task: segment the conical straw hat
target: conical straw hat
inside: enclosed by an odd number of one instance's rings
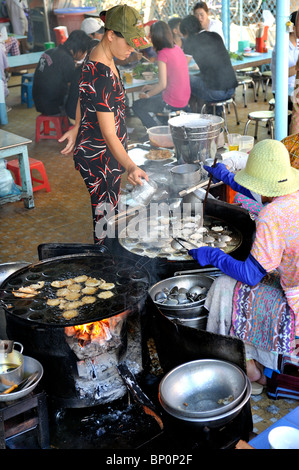
[[[299,190],[299,170],[291,167],[289,154],[284,144],[276,140],[266,139],[257,143],[250,152],[245,169],[238,172],[235,176],[235,181],[239,184],[253,192],[268,197],[275,197],[290,194]]]

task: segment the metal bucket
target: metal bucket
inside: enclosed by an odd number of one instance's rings
[[[186,113],[176,117],[169,119],[168,124],[169,124],[176,152],[177,159],[179,163],[189,163],[200,162],[204,163],[206,159],[212,157],[211,148],[217,148],[219,135],[224,123],[224,119],[218,116],[207,114]]]

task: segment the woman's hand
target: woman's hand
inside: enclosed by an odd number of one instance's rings
[[[152,90],[153,86],[151,85],[146,85],[142,88],[141,93],[146,93]]]
[[[153,90],[153,86],[151,85],[145,85],[142,89],[140,93],[139,94],[139,98],[141,99],[145,99],[150,97],[147,93]],[[157,93],[151,93],[151,96],[152,96]]]
[[[144,171],[135,165],[128,169],[128,181],[135,186],[138,184],[141,185],[143,184],[141,178],[143,178],[147,181],[149,180],[148,176],[145,171]]]
[[[70,153],[73,151],[75,144],[78,132],[78,127],[75,126],[71,128],[57,141],[59,142],[63,142],[66,140],[67,140],[67,144],[65,148],[62,151],[61,149],[61,154],[65,155]]]

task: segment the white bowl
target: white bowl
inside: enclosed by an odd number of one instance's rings
[[[154,73],[150,71],[146,71],[141,73],[143,74],[142,75],[145,80],[153,80]]]
[[[288,426],[279,426],[272,429],[269,433],[268,438],[271,449],[299,449],[299,429]]]

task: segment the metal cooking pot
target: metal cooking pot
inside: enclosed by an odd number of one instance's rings
[[[195,185],[200,182],[202,175],[200,166],[197,164],[184,164],[175,166],[170,170],[174,187],[179,191],[183,189],[188,188]]]
[[[171,321],[176,324],[178,324],[189,327],[190,328],[194,328],[200,330],[205,330],[207,325],[208,316],[208,312],[202,305],[199,309],[199,311],[198,315],[194,314],[194,312],[192,312],[192,317],[190,318],[183,317],[179,312],[171,315],[163,313],[161,314],[163,315]]]
[[[21,390],[13,391],[10,393],[0,395],[0,402],[8,402],[19,399],[31,393],[35,389],[42,377],[44,372],[43,368],[40,362],[33,358],[32,357],[24,356],[24,377],[28,378],[32,374],[36,372],[38,373],[36,380],[29,385],[22,389]]]
[[[23,378],[24,374],[24,358],[22,354],[23,350],[23,344],[16,342],[14,342],[14,345],[18,345],[20,348],[20,352],[14,349],[8,353],[0,350],[0,389],[4,390],[10,387],[15,384],[19,384]]]
[[[183,319],[188,319],[197,317],[203,310],[206,295],[204,293],[202,299],[188,303],[172,305],[163,304],[156,299],[160,292],[167,291],[171,291],[174,287],[186,289],[189,291],[197,286],[208,289],[210,288],[214,280],[212,277],[199,274],[177,276],[160,281],[151,287],[148,292],[152,300],[157,307],[165,316],[175,318],[179,317]]]
[[[193,361],[180,365],[169,372],[162,380],[159,387],[159,399],[162,406],[169,414],[181,420],[198,423],[216,421],[230,416],[240,409],[239,404],[243,403],[248,393],[248,380],[244,372],[237,366],[226,361],[211,359]]]

